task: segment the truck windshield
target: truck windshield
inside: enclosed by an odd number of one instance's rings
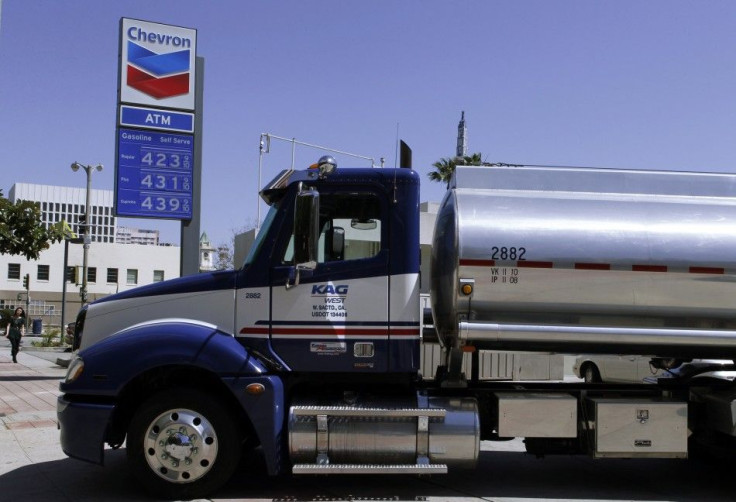
[[[257,255],[260,248],[272,224],[279,207],[280,201],[271,206],[255,238],[255,240],[244,262],[244,266],[251,264]]]

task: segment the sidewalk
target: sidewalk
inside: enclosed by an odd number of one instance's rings
[[[24,339],[21,351],[17,357],[19,363],[12,363],[9,343],[4,339],[0,346],[0,450],[2,454],[0,462],[0,475],[29,464],[37,462],[65,458],[58,446],[58,434],[56,418],[56,400],[59,393],[58,387],[60,380],[66,375],[66,370],[55,363],[57,357],[69,355],[59,351],[38,351],[31,347],[29,339]]]

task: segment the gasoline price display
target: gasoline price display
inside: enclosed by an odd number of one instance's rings
[[[144,210],[158,212],[156,213],[171,212],[175,213],[180,212],[191,212],[190,206],[191,202],[189,199],[177,197],[177,196],[166,194],[161,194],[157,195],[145,195],[141,201],[141,206]]]
[[[193,168],[193,136],[187,135],[134,130],[119,128],[118,133],[118,151],[116,181],[116,214],[120,216],[192,219]]]
[[[140,177],[140,188],[147,190],[158,190],[180,192],[187,192],[191,191],[191,175],[188,174],[184,175],[160,172],[153,172],[141,170]]]
[[[145,166],[149,168],[161,168],[176,169],[191,170],[191,155],[177,151],[148,148],[141,148],[141,166]]]

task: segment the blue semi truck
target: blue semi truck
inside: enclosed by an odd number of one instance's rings
[[[458,168],[439,211],[433,242],[431,272],[432,328],[425,328],[420,310],[419,177],[412,169],[339,169],[331,159],[321,159],[316,168],[283,171],[259,192],[271,208],[242,267],[174,279],[109,296],[84,307],[77,316],[75,336],[80,349],[71,362],[57,402],[62,448],[72,458],[103,464],[105,445],[126,447],[131,470],[147,490],[168,498],[201,497],[218,489],[234,474],[244,449],[261,447],[268,474],[434,474],[476,466],[481,442],[524,436],[527,450],[538,455],[563,452],[606,457],[686,457],[693,441],[733,445],[736,433],[734,372],[732,366],[702,367],[689,371],[681,363],[693,358],[736,358],[736,312],[733,279],[736,275],[736,176],[601,170],[506,167]],[[583,353],[651,354],[653,366],[679,371],[650,384],[615,385],[574,382],[486,382],[462,368],[463,357],[485,349]],[[428,337],[440,340],[445,356],[435,375],[420,375],[420,345]]]

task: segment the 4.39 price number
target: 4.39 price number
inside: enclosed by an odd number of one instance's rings
[[[140,207],[148,211],[165,212],[175,212],[190,213],[190,200],[187,198],[160,196],[144,196],[141,201]]]

